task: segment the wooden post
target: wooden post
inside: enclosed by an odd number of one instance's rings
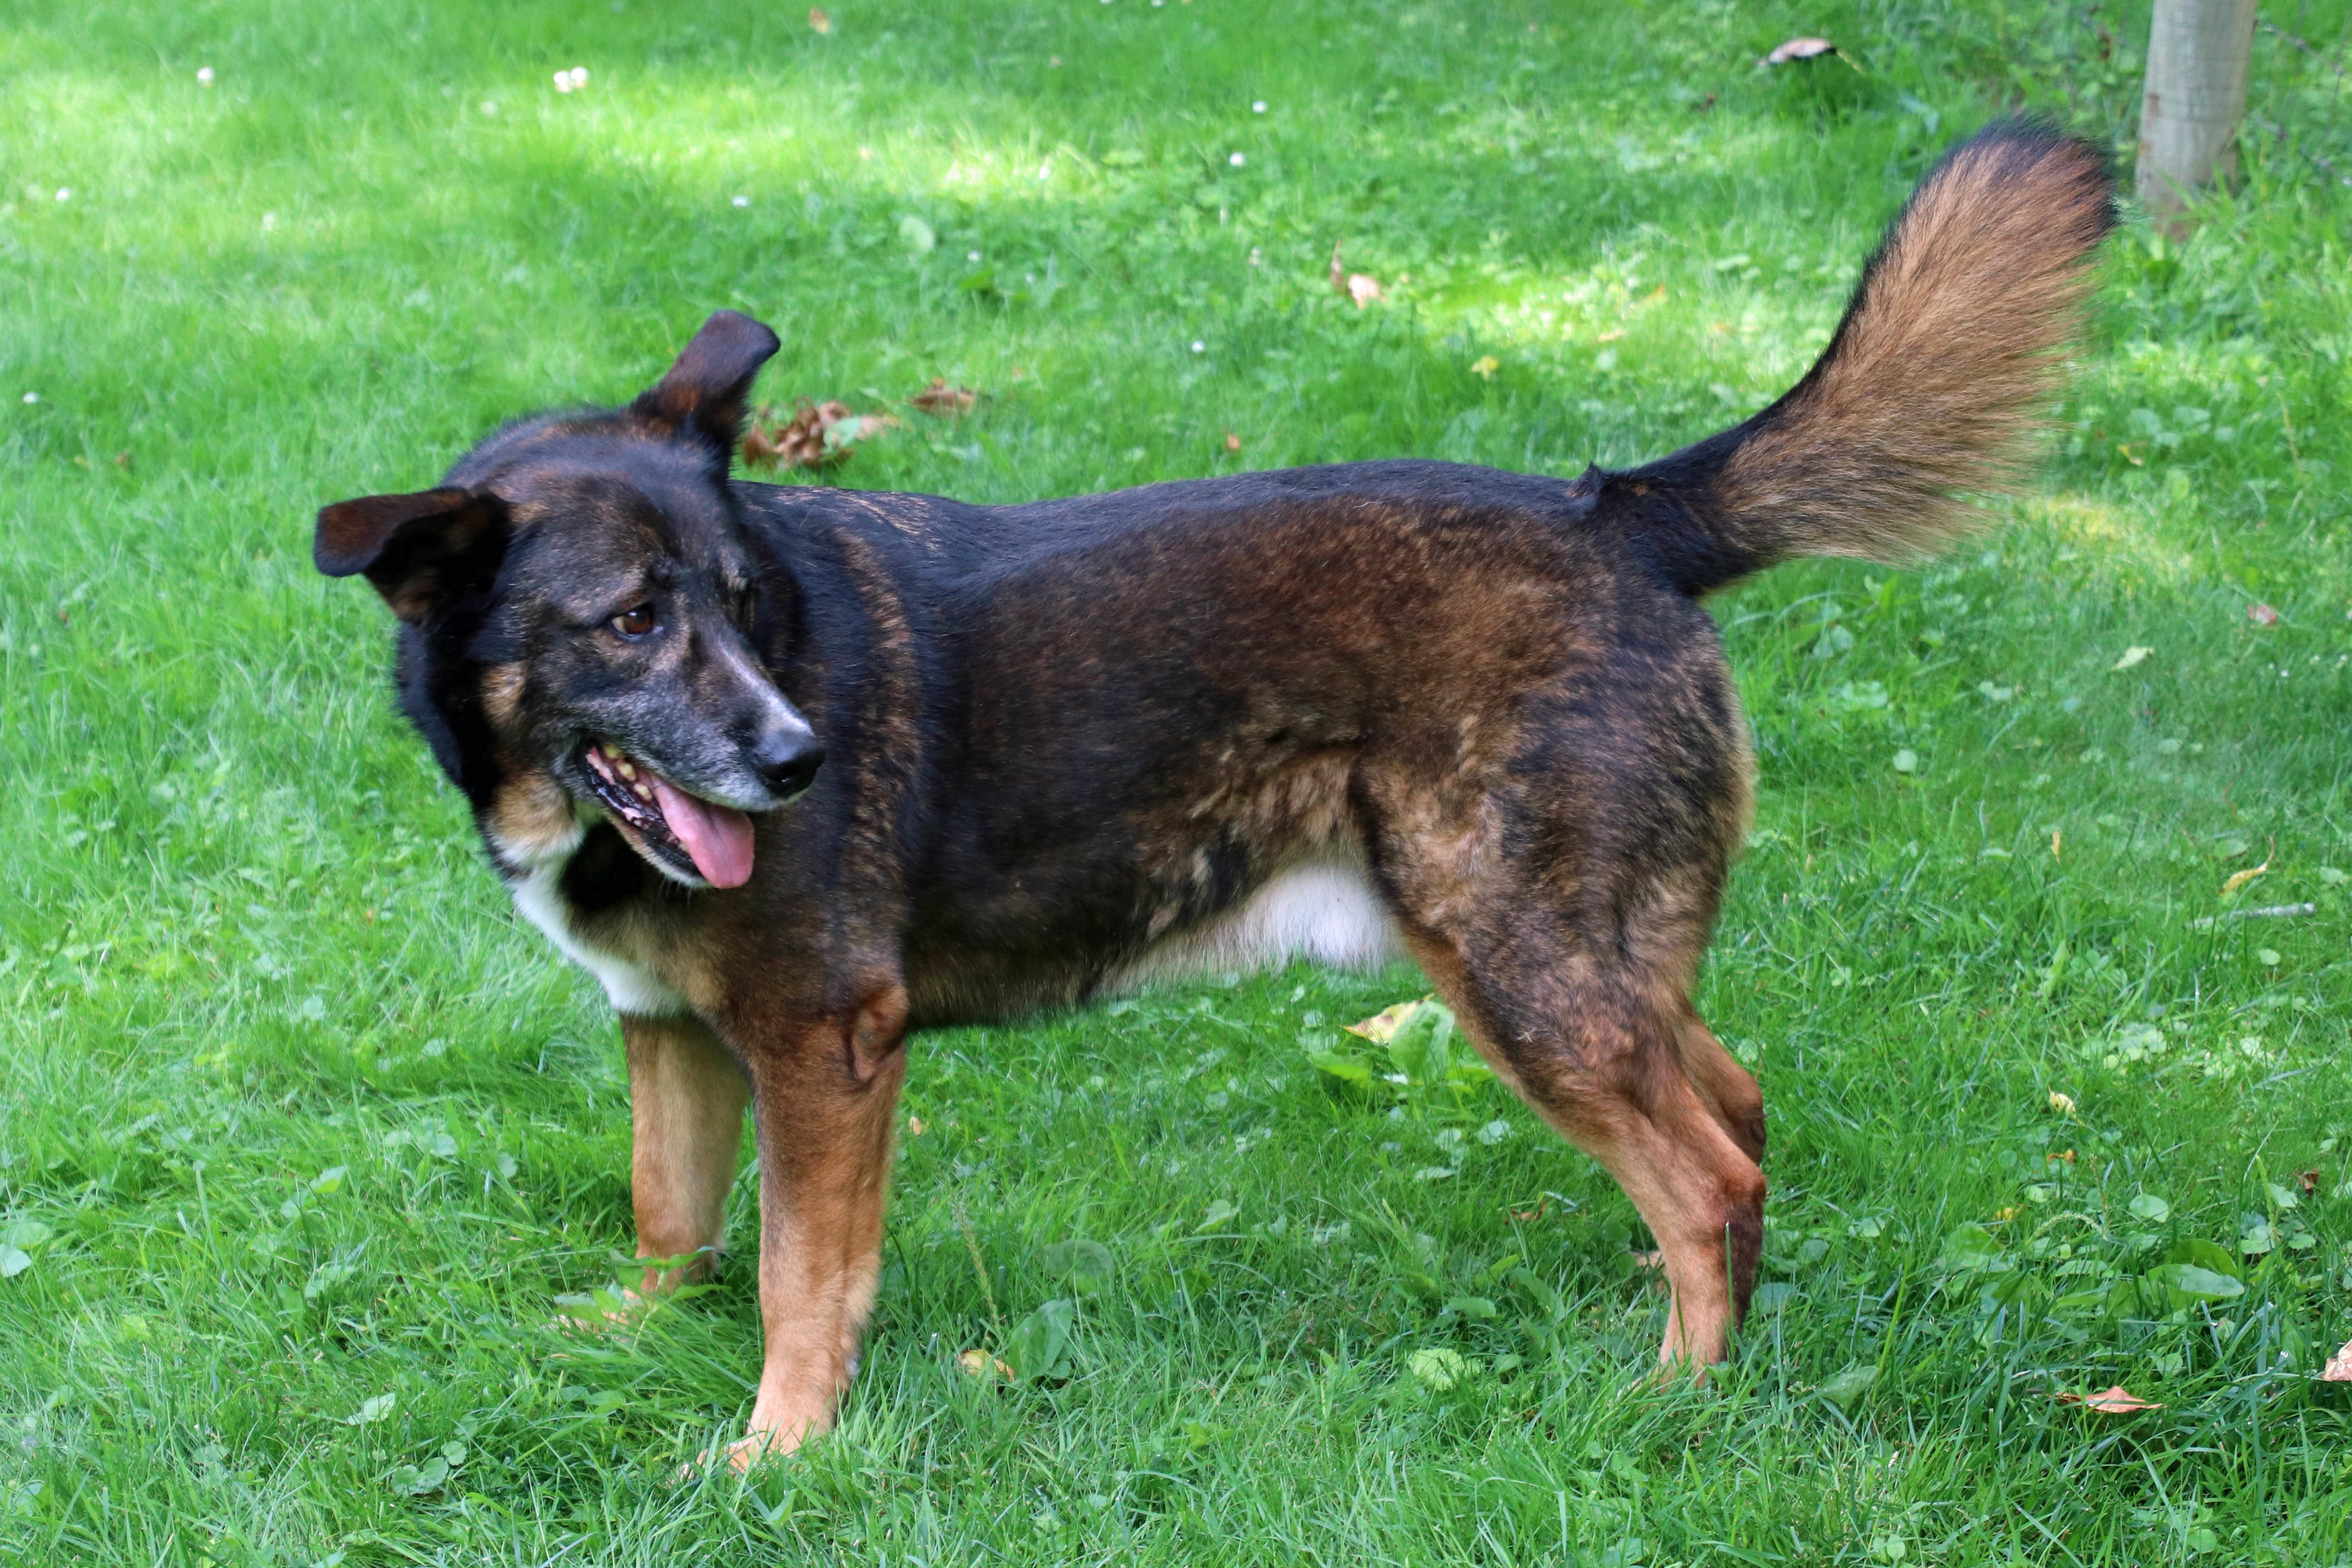
[[[2154,0],[2137,154],[2137,195],[2160,226],[2178,232],[2182,207],[2200,187],[2235,175],[2235,132],[2244,110],[2256,0]]]

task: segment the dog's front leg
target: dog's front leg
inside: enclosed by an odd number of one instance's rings
[[[844,1014],[751,1031],[761,1037],[746,1050],[760,1161],[761,1226],[759,1285],[765,1346],[763,1368],[747,1436],[731,1447],[729,1460],[740,1470],[768,1456],[786,1453],[831,1426],[836,1402],[856,1367],[860,1337],[876,1292],[895,1107],[904,1077],[907,1005],[902,986],[868,987],[863,1000]]]
[[[639,1289],[647,1298],[707,1276],[723,1242],[725,1202],[736,1171],[750,1084],[743,1068],[712,1032],[698,1019],[623,1016],[631,1093],[633,1125],[632,1196],[637,1228],[637,1257],[652,1259],[688,1258],[670,1269],[648,1265]]]

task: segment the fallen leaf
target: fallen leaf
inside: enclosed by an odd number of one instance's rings
[[[2269,861],[2266,858],[2264,862],[2255,867],[2241,870],[2231,875],[2221,887],[2220,896],[2225,900],[2231,897],[2245,885],[2269,869]]]
[[[829,34],[833,29],[833,21],[824,9],[813,7],[808,14],[809,25],[814,31],[821,35]]]
[[[2326,1363],[2321,1375],[2323,1381],[2344,1383],[2352,1383],[2352,1342],[2347,1342]]]
[[[1840,55],[1837,47],[1827,39],[1814,37],[1801,37],[1788,40],[1777,47],[1763,58],[1763,63],[1769,66],[1779,66],[1793,60],[1801,60]]]
[[[1224,434],[1223,443],[1226,451],[1237,454],[1243,447],[1242,438],[1234,431],[1227,430]]]
[[[1601,343],[1613,342],[1621,340],[1625,336],[1622,329],[1612,329],[1598,334],[1595,341]]]
[[[112,461],[119,469],[129,471],[132,465],[132,454],[125,449],[114,455]]]
[[[1345,1026],[1347,1032],[1378,1044],[1386,1044],[1423,1005],[1422,999],[1395,1004],[1370,1017]]]
[[[992,1357],[986,1352],[974,1348],[961,1352],[957,1358],[958,1367],[967,1375],[976,1379],[987,1380],[992,1373],[996,1378],[1008,1382],[1015,1381],[1015,1373],[1004,1361]]]
[[[2316,1194],[2321,1173],[2316,1168],[2299,1173],[2296,1177],[2297,1183],[2304,1194],[2307,1195]]]
[[[908,1136],[921,1137],[927,1130],[927,1125],[919,1116],[910,1116],[908,1124]]]
[[[2116,1415],[2165,1408],[2162,1404],[2141,1399],[2120,1385],[2116,1385],[2103,1393],[2087,1396],[2061,1392],[2056,1397],[2060,1403],[2079,1404],[2085,1408],[2098,1413]]]
[[[2072,1097],[2063,1092],[2053,1090],[2048,1094],[2048,1102],[2051,1109],[2063,1114],[2071,1115],[2076,1112],[2076,1103]]]
[[[741,457],[748,467],[824,469],[848,460],[851,445],[899,424],[898,420],[887,415],[856,415],[836,400],[816,403],[802,398],[792,419],[781,425],[773,424],[773,409],[763,405],[754,413],[741,444]]]
[[[1492,353],[1482,356],[1472,363],[1470,370],[1483,379],[1490,380],[1499,368],[1499,362]]]
[[[2279,618],[2278,612],[2267,604],[2257,603],[2248,606],[2246,615],[2254,625],[2266,628],[2276,626]]]
[[[1348,272],[1344,268],[1341,256],[1343,241],[1335,239],[1329,271],[1329,279],[1334,291],[1350,298],[1360,310],[1374,300],[1384,298],[1381,285],[1368,274]]]
[[[916,394],[910,400],[912,405],[920,412],[937,416],[955,417],[970,411],[976,403],[977,394],[969,388],[948,386],[943,378],[934,377],[927,388]]]
[[[2150,646],[2133,645],[2127,647],[2110,668],[2115,671],[2126,670],[2144,661],[2156,650]]]

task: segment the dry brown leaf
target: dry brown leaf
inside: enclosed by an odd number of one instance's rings
[[[2141,1399],[2120,1385],[2116,1385],[2103,1393],[2085,1396],[2068,1393],[2061,1393],[2055,1396],[2060,1403],[2081,1404],[2084,1408],[2102,1414],[2118,1415],[2165,1408],[2162,1404]]]
[[[748,467],[823,469],[837,466],[849,458],[852,445],[900,423],[892,416],[878,414],[858,415],[835,399],[816,403],[802,398],[792,419],[777,426],[771,407],[763,405],[753,414],[741,444],[741,457]]]
[[[813,30],[821,35],[829,34],[833,29],[833,21],[824,9],[812,7],[808,14],[809,24]]]
[[[2352,1342],[2348,1342],[2327,1361],[2321,1375],[2323,1381],[2344,1383],[2352,1383]]]
[[[1329,279],[1334,291],[1351,299],[1360,310],[1370,303],[1385,297],[1381,284],[1368,274],[1347,272],[1342,261],[1342,240],[1335,240],[1329,271]]]
[[[2320,1178],[2320,1173],[2316,1168],[2298,1173],[2296,1179],[2298,1184],[2305,1194],[2309,1195],[2316,1193]]]
[[[934,377],[927,388],[918,393],[908,401],[920,412],[936,416],[955,417],[972,410],[978,395],[971,389],[959,386],[950,386],[943,378]]]
[[[1231,453],[1237,453],[1242,450],[1243,442],[1238,434],[1228,429],[1224,434],[1223,442],[1225,450]]]
[[[1762,58],[1765,65],[1777,66],[1798,60],[1812,59],[1825,56],[1837,56],[1840,52],[1835,45],[1824,38],[1813,37],[1801,37],[1790,39],[1777,47]]]
[[[2266,628],[2274,626],[2279,619],[2278,612],[2273,607],[2263,603],[2257,603],[2248,606],[2247,616],[2256,626]]]
[[[112,459],[114,466],[126,472],[130,470],[132,465],[132,454],[127,450],[116,453]]]
[[[1008,1382],[1014,1381],[1015,1373],[1006,1363],[975,1348],[961,1352],[957,1358],[958,1366],[966,1375],[978,1379],[987,1380],[992,1372],[996,1377]]]

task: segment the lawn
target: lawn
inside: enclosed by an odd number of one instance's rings
[[[785,338],[761,394],[898,414],[827,481],[1013,500],[1257,467],[1415,454],[1557,474],[1661,453],[1761,406],[1818,352],[1874,233],[1939,146],[2002,110],[2032,106],[2129,152],[2146,10],[1906,0],[1796,5],[838,0],[822,30],[798,6],[17,0],[0,10],[0,1561],[37,1564],[1274,1563],[2147,1564],[2352,1563],[2352,1403],[2315,1373],[2352,1329],[2347,549],[2346,4],[2265,8],[2242,184],[2179,244],[2130,223],[2103,258],[2093,334],[2040,480],[1975,543],[1925,571],[1801,565],[1717,600],[1760,753],[1760,808],[1699,999],[1771,1107],[1767,1281],[1735,1362],[1703,1390],[1645,1383],[1664,1310],[1630,1205],[1494,1084],[1340,1032],[1424,987],[1417,973],[1240,975],[1082,1015],[917,1039],[878,1314],[837,1435],[747,1481],[680,1468],[742,1424],[759,1351],[748,1268],[622,1334],[559,1326],[628,1267],[626,1080],[602,994],[511,914],[452,791],[391,707],[382,607],[310,568],[310,516],[326,500],[427,485],[472,437],[536,405],[633,395],[714,307],[755,312]],[[961,421],[906,406],[935,375],[983,395]],[[1810,32],[1850,56],[1767,73],[1759,54]],[[1017,1384],[959,1370],[967,1349],[1046,1364]],[[1360,308],[1328,281],[1334,243],[1382,294]],[[2155,1409],[2087,1407],[2118,1384]]]

